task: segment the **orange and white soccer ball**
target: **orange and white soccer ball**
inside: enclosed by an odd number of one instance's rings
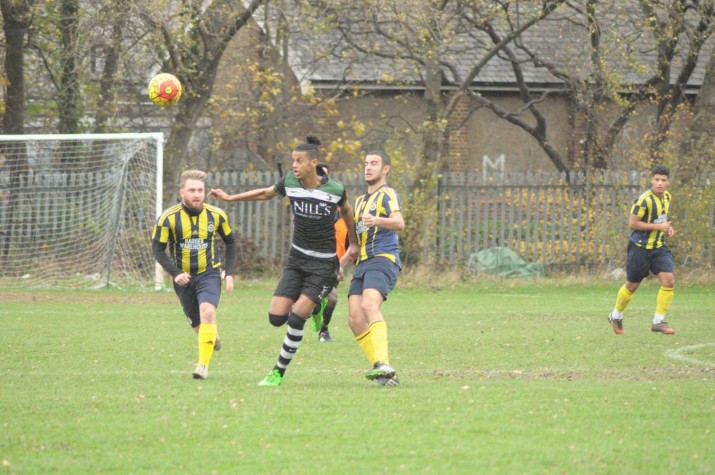
[[[173,105],[180,99],[182,92],[182,86],[179,80],[174,75],[167,73],[160,73],[153,77],[149,83],[148,88],[148,93],[151,100],[156,104],[162,107],[167,107]]]

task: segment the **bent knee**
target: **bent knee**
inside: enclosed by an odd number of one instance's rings
[[[282,315],[274,314],[269,312],[269,320],[270,324],[276,327],[280,327],[286,323],[288,319],[288,315]]]
[[[670,273],[664,275],[660,273],[659,277],[660,285],[667,288],[673,288],[675,283],[675,279],[674,274]]]

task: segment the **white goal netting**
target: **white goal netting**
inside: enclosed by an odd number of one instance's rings
[[[155,263],[151,253],[150,236],[157,214],[161,209],[161,176],[162,134],[53,135],[0,136],[0,288],[57,287],[154,286]]]

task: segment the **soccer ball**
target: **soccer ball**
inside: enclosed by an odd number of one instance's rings
[[[167,73],[159,73],[150,80],[148,87],[148,93],[151,100],[156,104],[162,107],[167,107],[179,101],[182,91],[182,86],[179,80],[174,75]]]

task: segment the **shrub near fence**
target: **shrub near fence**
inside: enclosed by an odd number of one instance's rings
[[[464,263],[473,252],[497,246],[504,246],[516,251],[527,261],[541,263],[547,270],[590,271],[624,266],[627,237],[630,232],[627,228],[628,214],[634,198],[650,186],[646,175],[640,173],[610,172],[606,171],[597,173],[519,174],[504,174],[488,177],[476,174],[456,173],[445,174],[439,185],[438,232],[436,238],[436,254],[439,262],[453,264]],[[677,245],[674,252],[676,262],[700,265],[713,265],[712,242],[707,239],[690,239],[688,230],[679,228]],[[674,208],[678,207],[677,194],[674,198]],[[712,220],[712,213],[705,218]]]
[[[519,253],[525,260],[542,264],[547,270],[580,271],[594,271],[623,266],[628,233],[627,224],[629,210],[634,198],[649,187],[648,175],[637,172],[603,172],[586,173],[557,173],[503,174],[487,177],[480,174],[444,173],[436,192],[438,211],[431,255],[438,265],[463,266],[471,254],[494,246],[505,246]],[[287,200],[276,199],[266,202],[221,203],[239,236],[255,241],[259,254],[271,260],[284,261],[290,246],[291,220]],[[271,185],[279,179],[278,173],[227,172],[209,175],[209,186],[223,188],[232,193]],[[687,262],[694,265],[713,265],[712,243],[705,240],[688,240],[688,229],[678,228],[679,239],[675,256],[677,264]],[[361,175],[339,173],[332,176],[344,183],[352,200],[366,189]],[[678,206],[678,195],[674,199],[674,207]],[[410,201],[404,196],[406,207]]]
[[[518,252],[526,261],[540,263],[545,269],[575,272],[601,270],[624,265],[627,236],[627,217],[633,198],[649,186],[648,177],[638,173],[601,172],[562,174],[503,174],[491,177],[462,173],[448,173],[441,176],[435,199],[437,210],[431,246],[426,252],[436,264],[456,268],[465,265],[470,254],[500,245]],[[75,173],[30,173],[15,194],[5,193],[0,201],[0,239],[7,261],[0,276],[15,279],[23,275],[52,277],[66,284],[68,276],[85,276],[104,272],[114,280],[131,280],[122,276],[133,274],[149,280],[154,270],[149,241],[155,218],[153,208],[153,180],[150,173],[127,173],[128,180],[123,187],[116,177],[105,172]],[[265,269],[274,270],[286,261],[292,237],[292,216],[287,200],[225,203],[209,200],[226,210],[241,244],[244,266],[236,272],[253,275]],[[677,235],[668,241],[677,265],[713,266],[713,191],[705,178],[688,195],[676,189],[671,214],[675,214]],[[207,186],[222,188],[231,193],[273,185],[280,178],[276,172],[224,172],[209,174]],[[351,201],[366,189],[362,175],[338,173],[333,175],[346,185]],[[110,275],[99,256],[113,256]],[[11,195],[17,204],[13,213],[8,205]],[[700,204],[683,211],[689,199]],[[410,207],[409,197],[404,196],[403,206]]]

